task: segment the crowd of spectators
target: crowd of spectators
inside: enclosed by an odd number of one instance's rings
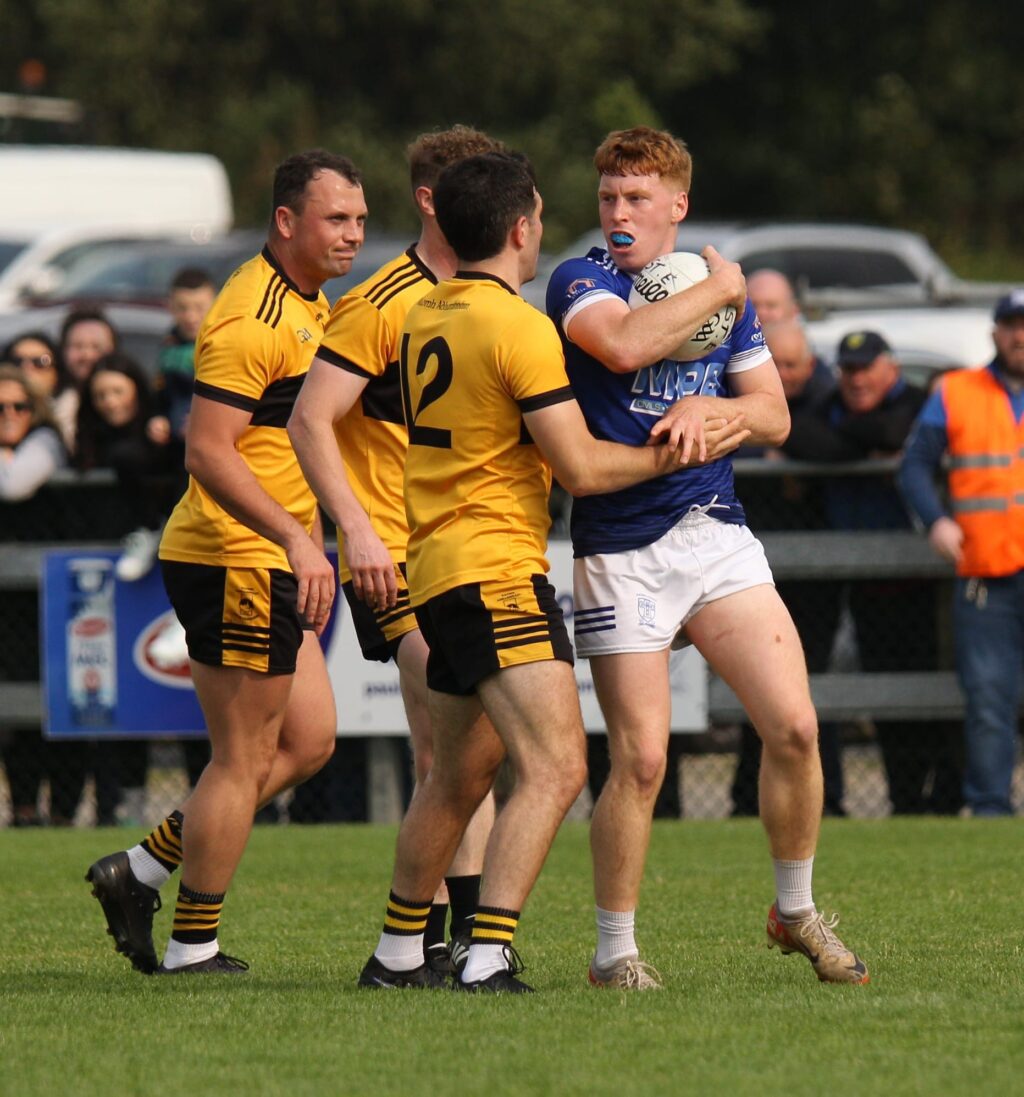
[[[192,348],[200,325],[215,293],[206,274],[188,269],[175,278],[170,301],[170,330],[158,362],[147,369],[119,350],[119,332],[100,309],[84,308],[69,312],[56,343],[41,331],[27,330],[0,351],[0,504],[28,504],[60,468],[112,470],[125,508],[136,528],[101,531],[104,536],[125,535],[115,569],[120,581],[141,579],[154,564],[162,525],[184,484],[184,432],[188,410],[182,411],[182,392],[190,387]],[[15,826],[70,825],[78,812],[89,775],[93,776],[98,825],[143,822],[149,746],[145,740],[46,742],[36,726],[2,731],[3,755]],[[200,773],[208,750],[201,741],[187,746],[190,776]],[[48,812],[39,809],[40,784],[45,778],[50,787]],[[16,518],[8,506],[2,517]]]
[[[58,469],[111,469],[134,518],[115,568],[120,581],[137,581],[153,566],[163,522],[185,485],[184,442],[190,401],[194,342],[216,290],[202,270],[181,270],[169,292],[169,332],[156,361],[145,368],[120,351],[118,332],[100,310],[71,311],[56,342],[42,331],[28,330],[0,351],[0,506],[30,500]],[[746,451],[741,455],[829,464],[900,455],[929,395],[901,377],[900,362],[877,331],[849,331],[828,363],[813,353],[792,287],[778,271],[758,271],[747,282],[781,379],[791,414],[791,434],[779,451]],[[853,635],[860,668],[865,671],[935,670],[941,663],[942,607],[934,580],[783,580],[777,584],[801,635],[812,675],[828,671],[843,622]],[[142,822],[148,750],[146,741],[47,743],[35,727],[1,733],[14,825],[37,825],[40,781],[50,779],[49,823],[68,824],[74,819],[90,771],[94,778],[98,823]],[[784,476],[760,477],[744,499],[754,532],[799,528],[810,530],[910,530],[911,517],[891,476]],[[963,805],[964,730],[961,721],[874,721],[894,814],[957,813]],[[760,744],[751,726],[742,725],[737,768],[731,789],[734,815],[756,814]],[[845,815],[841,725],[825,719],[820,734],[827,814]],[[319,810],[312,799],[334,798],[339,775],[324,773],[297,797],[296,814],[314,819],[366,817],[329,805]],[[925,496],[925,473],[917,473],[915,514],[926,524],[952,528],[936,494]],[[1013,764],[1013,732],[999,732],[999,776],[986,779],[999,787],[998,811],[1008,810],[1008,774]],[[673,736],[668,780],[660,798],[658,815],[681,814],[676,780],[683,741]],[[598,793],[609,766],[603,737],[590,737],[591,792]],[[972,745],[971,790],[990,772],[969,724],[980,720],[969,697],[967,739]],[[208,756],[205,742],[192,742],[186,746],[187,772],[194,781]],[[170,636],[166,659],[184,659],[183,636]],[[1024,315],[1024,298],[1019,307],[1004,306],[1003,327]],[[348,798],[364,793],[348,773],[340,782]],[[938,455],[929,451],[923,466],[933,482]],[[977,794],[972,806],[995,813]],[[931,412],[931,420],[944,424],[945,410]],[[1010,385],[1015,413],[1022,398]],[[350,762],[365,744],[351,744]]]

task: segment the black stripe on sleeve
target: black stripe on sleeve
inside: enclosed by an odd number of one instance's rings
[[[339,353],[325,346],[321,345],[316,352],[316,356],[330,364],[367,379],[373,380],[375,375],[367,371]]]
[[[196,380],[193,389],[195,395],[250,412],[255,412],[259,402],[259,400]]]
[[[520,411],[526,413],[574,399],[574,394],[570,386],[566,385],[564,387],[517,401]]]

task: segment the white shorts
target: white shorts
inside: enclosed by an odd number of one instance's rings
[[[619,553],[591,555],[574,560],[574,641],[579,658],[605,654],[660,651],[670,646],[675,650],[689,644],[683,630],[688,621],[707,604],[755,586],[775,583],[761,544],[746,526],[724,523],[696,510],[685,517],[656,542],[638,549]]]

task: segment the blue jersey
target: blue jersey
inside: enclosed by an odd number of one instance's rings
[[[689,395],[730,396],[728,376],[771,360],[755,312],[748,306],[737,320],[727,342],[699,361],[679,362],[666,359],[631,373],[615,373],[571,342],[565,332],[574,315],[591,305],[612,297],[627,301],[634,277],[618,269],[605,250],[595,247],[585,257],[562,262],[552,275],[547,290],[547,310],[561,336],[570,383],[592,433],[601,439],[638,446],[646,444],[652,426],[676,400]],[[616,492],[577,499],[573,504],[571,528],[575,556],[626,551],[653,543],[670,530],[691,507],[714,505],[710,515],[725,522],[744,524],[745,515],[735,493],[731,458],[724,457],[707,465],[684,469]]]

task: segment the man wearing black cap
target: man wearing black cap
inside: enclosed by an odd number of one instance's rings
[[[910,507],[927,530],[934,551],[957,566],[953,618],[958,673],[966,701],[965,737],[967,757],[963,796],[975,816],[1012,815],[1011,788],[1016,753],[1021,670],[1024,663],[1024,289],[1002,297],[995,306],[993,337],[996,355],[986,368],[947,373],[927,402],[917,422],[901,466],[899,482]],[[935,489],[935,474],[948,453],[948,508]]]
[[[886,340],[875,331],[854,331],[842,338],[837,353],[839,376],[837,391],[806,416],[794,417],[786,453],[805,460],[842,462],[897,455],[902,449],[912,425],[928,394],[903,380],[899,364]],[[934,583],[902,579],[891,581],[861,580],[848,585],[848,604],[853,618],[861,667],[866,672],[934,670],[938,662]],[[939,722],[876,721],[875,725],[888,780],[894,814],[954,813],[960,808],[959,767],[956,759],[959,728]],[[843,476],[824,484],[825,515],[830,528],[844,530],[909,530],[910,520],[896,487],[887,476]]]

